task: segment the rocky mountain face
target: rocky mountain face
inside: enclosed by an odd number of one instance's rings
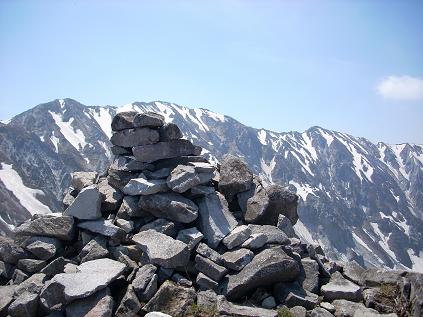
[[[423,312],[423,274],[400,270],[364,269],[355,261],[330,261],[320,246],[301,241],[292,226],[299,222],[297,210],[299,196],[281,185],[264,183],[259,176],[254,174],[243,160],[231,154],[224,155],[217,167],[201,156],[202,148],[185,139],[177,124],[164,122],[164,117],[156,113],[120,112],[112,120],[111,150],[115,157],[104,173],[74,171],[71,175],[71,186],[65,193],[61,212],[35,215],[14,229],[15,239],[0,236],[0,316],[23,317],[48,316],[80,317],[84,316],[211,317],[223,316],[252,317],[309,316],[338,317],[383,316],[387,317],[420,316]]]
[[[43,104],[25,112],[0,125],[0,231],[11,235],[11,229],[35,213],[43,213],[60,210],[64,190],[71,182],[70,173],[79,170],[104,172],[114,155],[110,152],[111,120],[117,112],[132,110],[140,112],[152,111],[163,114],[166,122],[173,122],[179,126],[185,138],[202,147],[203,153],[211,162],[216,164],[227,152],[243,159],[254,173],[260,176],[264,183],[287,185],[300,196],[298,213],[300,219],[294,227],[299,236],[304,240],[322,245],[329,259],[355,260],[362,265],[395,268],[406,268],[423,271],[423,146],[410,144],[392,145],[382,143],[374,144],[367,140],[313,126],[303,133],[294,132],[280,133],[248,127],[231,118],[203,109],[192,109],[164,102],[134,103],[120,107],[87,107],[71,99],[63,99]]]

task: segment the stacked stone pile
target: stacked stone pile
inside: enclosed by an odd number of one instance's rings
[[[420,316],[423,303],[422,275],[408,272],[365,270],[356,263],[335,263],[328,260],[319,246],[302,243],[296,235],[293,226],[297,221],[297,196],[279,185],[264,186],[240,158],[229,155],[225,156],[218,167],[212,165],[200,155],[201,149],[185,139],[176,124],[166,123],[160,114],[151,113],[122,112],[113,119],[112,151],[115,157],[106,173],[77,172],[72,175],[72,186],[64,196],[64,213],[37,215],[17,228],[15,238],[0,237],[0,311],[0,316],[144,316]]]

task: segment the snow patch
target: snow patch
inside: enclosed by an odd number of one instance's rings
[[[356,233],[352,232],[352,235],[354,239],[355,240],[362,246],[368,250],[369,252],[373,253],[373,250],[359,237]]]
[[[266,138],[267,134],[265,130],[262,129],[257,132],[258,136],[258,139],[262,145],[267,145],[267,143]]]
[[[318,159],[317,153],[314,147],[313,147],[311,138],[308,136],[306,132],[305,132],[301,134],[303,141],[302,143],[304,147],[311,156],[311,158],[315,161],[319,160]]]
[[[408,249],[407,252],[410,257],[412,264],[413,264],[411,269],[414,271],[421,273],[423,273],[423,251],[420,251],[418,256],[413,253],[415,252],[411,249]]]
[[[96,109],[90,109],[89,111],[91,115],[96,121],[105,134],[106,134],[108,138],[111,138],[112,134],[111,124],[112,122],[112,117],[107,108],[100,107]]]
[[[225,122],[225,116],[211,111],[206,109],[202,109],[202,111],[206,113],[207,117],[208,116],[215,121]]]
[[[269,181],[270,182],[272,183],[273,182],[272,175],[273,170],[276,164],[275,158],[274,156],[269,164],[266,164],[266,163],[262,157],[261,160],[261,169],[263,170],[264,174]]]
[[[373,230],[377,235],[380,239],[379,239],[378,243],[385,251],[385,252],[395,260],[398,261],[395,254],[390,248],[388,244],[389,236],[390,238],[391,233],[390,233],[387,238],[380,230],[377,223],[370,222],[370,224]]]
[[[60,99],[58,100],[61,108],[62,110],[65,106],[65,101],[62,99]]]
[[[52,137],[51,135],[50,139],[53,144],[55,148],[55,152],[58,153],[58,147],[60,140],[60,139],[55,136],[54,135],[52,132]]]
[[[45,205],[37,199],[37,195],[45,195],[43,191],[25,186],[20,176],[13,168],[13,166],[5,163],[0,163],[2,169],[0,169],[0,178],[8,190],[10,190],[19,201],[21,205],[31,213],[31,215],[37,214],[41,214],[52,213],[48,206]]]
[[[50,113],[63,136],[68,140],[75,149],[79,151],[80,150],[84,148],[87,143],[84,135],[82,131],[73,127],[72,128],[72,123],[74,120],[74,118],[71,118],[68,122],[64,122],[62,116],[59,114],[49,111],[48,112]]]
[[[326,142],[328,146],[329,147],[333,141],[334,139],[334,137],[325,131],[321,129],[318,129],[318,132],[319,130],[321,135],[324,139],[325,137]]]
[[[292,184],[296,189],[296,194],[300,196],[304,202],[305,201],[306,201],[308,195],[310,194],[316,196],[314,197],[318,197],[313,192],[317,190],[313,188],[308,184],[300,184],[290,179],[289,184]]]

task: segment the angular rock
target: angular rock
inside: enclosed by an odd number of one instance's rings
[[[171,170],[170,168],[162,168],[152,172],[147,170],[142,173],[149,179],[157,180],[159,179],[163,179],[167,178],[170,174]]]
[[[204,243],[199,243],[196,249],[196,252],[204,257],[209,259],[217,264],[222,265],[223,265],[223,259],[221,255],[217,252]]]
[[[218,193],[214,193],[198,199],[197,203],[199,208],[197,226],[203,234],[205,239],[210,247],[216,248],[220,241],[231,232],[237,226],[237,222],[233,215],[229,212],[228,205],[224,197]]]
[[[191,228],[185,229],[179,231],[177,236],[176,239],[183,242],[188,245],[188,250],[191,252],[198,244],[203,238],[204,237],[202,233],[195,227]]]
[[[178,165],[175,169],[173,169],[170,175],[167,179],[167,183],[170,188],[174,191],[179,193],[183,193],[193,188],[202,184],[208,183],[213,177],[213,173],[208,172],[204,172],[198,173],[193,166]]]
[[[147,264],[143,266],[138,270],[134,279],[132,282],[133,287],[138,297],[141,295],[155,274],[157,270],[157,267],[151,264]]]
[[[135,126],[133,125],[134,117],[139,113],[135,111],[127,111],[125,112],[120,112],[115,115],[112,120],[111,126],[113,131],[117,131],[127,129],[133,128]]]
[[[68,191],[67,193],[66,191],[62,201],[62,205],[64,209],[68,208],[72,203],[75,199],[75,197]]]
[[[123,195],[121,191],[113,187],[108,183],[107,179],[103,179],[105,180],[100,181],[98,185],[98,189],[102,197],[101,207],[102,211],[113,211],[118,210],[123,199]]]
[[[360,287],[352,282],[344,278],[341,273],[335,272],[331,277],[329,283],[321,287],[321,291],[325,299],[326,300],[331,301],[337,299],[342,299],[359,302],[362,298],[362,292]]]
[[[13,284],[17,285],[20,284],[28,278],[28,275],[19,269],[16,268],[13,273],[12,278]]]
[[[237,274],[228,276],[227,285],[223,285],[223,291],[225,296],[230,299],[236,299],[240,298],[252,290],[261,287],[267,287],[270,285],[280,282],[292,281],[296,279],[300,271],[298,263],[287,255],[281,248],[273,248],[271,249],[266,249],[261,252]]]
[[[148,213],[142,210],[141,209],[138,205],[139,197],[131,196],[125,196],[119,209],[117,213],[117,217],[120,218],[124,219],[129,220],[132,218],[141,217],[145,217],[149,215]]]
[[[17,235],[43,236],[52,237],[68,241],[73,239],[74,233],[74,218],[69,216],[62,216],[42,215],[28,222],[23,223],[21,226],[17,227],[15,231]]]
[[[252,234],[241,246],[242,248],[253,249],[258,249],[264,246],[267,242],[267,237],[265,234],[261,233],[256,233],[258,234]]]
[[[186,194],[187,194],[187,197],[191,199],[198,198],[211,194],[215,192],[215,189],[212,187],[210,186],[198,185],[189,190]]]
[[[335,314],[333,314],[337,317],[359,317],[365,316],[361,313],[367,313],[371,312],[378,313],[375,310],[366,308],[363,303],[359,303],[346,300],[342,299],[337,299],[332,302],[332,303],[335,308]],[[356,311],[360,313],[356,316],[355,315]]]
[[[31,293],[36,294],[38,295],[47,279],[47,275],[42,273],[38,273],[31,276],[23,282],[16,286],[14,293],[15,297],[19,297],[27,293]]]
[[[147,317],[173,317],[171,316],[170,315],[159,312],[151,312],[149,313],[148,313],[144,316]]]
[[[270,225],[257,225],[251,224],[247,226],[250,228],[252,234],[264,234],[266,237],[266,243],[275,244],[283,244],[281,245],[289,244],[289,240],[285,233],[278,228],[274,226]]]
[[[38,302],[39,298],[38,294],[25,293],[20,296],[12,303],[10,305],[8,309],[9,315],[13,317],[36,317],[38,308]]]
[[[96,185],[90,185],[90,186],[83,188],[76,198],[70,205],[63,213],[63,215],[73,216],[74,217],[83,220],[90,220],[100,218],[102,215],[100,210],[101,206],[102,199],[99,191]]]
[[[159,129],[160,141],[168,141],[173,140],[180,139],[184,136],[183,135],[181,131],[177,125],[173,123],[167,123]]]
[[[134,227],[134,222],[129,220],[121,219],[117,219],[115,223],[116,225],[127,233],[129,233],[133,231]]]
[[[202,255],[197,255],[195,258],[195,268],[199,271],[203,273],[211,278],[217,282],[218,282],[227,274],[228,270],[224,267],[221,266],[206,258],[201,256]]]
[[[244,242],[249,238],[251,234],[251,230],[248,226],[244,225],[243,225],[236,227],[233,231],[224,238],[222,242],[229,250],[234,248],[240,245]]]
[[[149,180],[142,174],[137,178],[131,179],[123,189],[123,193],[127,195],[150,195],[155,194],[161,192],[165,192],[169,190],[166,180],[161,179],[157,180]]]
[[[48,260],[53,257],[54,257],[57,251],[61,246],[61,241],[56,238],[45,237],[39,236],[34,236],[25,241],[25,249],[29,251],[39,259],[44,260]]]
[[[158,275],[156,274],[154,274],[150,280],[146,287],[142,292],[138,293],[137,292],[138,299],[142,302],[148,302],[154,295],[157,292],[158,288]]]
[[[268,297],[262,301],[261,306],[264,308],[268,309],[272,309],[276,307],[276,305],[275,298],[272,296],[270,296]]]
[[[313,309],[310,314],[310,317],[334,317],[334,315],[325,309],[320,307],[317,307]]]
[[[29,259],[20,259],[17,264],[17,267],[22,270],[28,273],[34,273],[38,272],[43,268],[46,266],[47,262],[43,260]]]
[[[343,263],[343,269],[342,273],[346,278],[359,285],[361,285],[362,281],[362,276],[365,271],[365,269],[359,265],[356,261],[352,260],[354,261],[349,261],[345,263]]]
[[[66,265],[71,263],[71,261],[66,259],[63,257],[59,257],[51,262],[43,268],[40,272],[41,273],[45,274],[49,277],[51,277],[57,274],[62,273],[64,272]]]
[[[107,248],[107,242],[105,238],[101,236],[98,236],[94,239],[93,239],[84,246],[78,256],[80,258],[81,262],[82,263],[94,260],[108,257],[109,253],[108,249]]]
[[[133,124],[135,128],[144,127],[152,127],[150,128],[160,127],[164,125],[164,117],[161,115],[157,113],[149,112],[145,112],[147,113],[137,113],[134,118],[133,120]]]
[[[27,258],[29,257],[29,253],[27,252],[17,244],[11,239],[6,237],[0,236],[0,260],[5,262],[8,263],[15,264],[21,259]]]
[[[375,309],[380,312],[385,313],[391,313],[395,312],[397,304],[394,299],[398,297],[398,287],[395,285],[391,285],[387,284],[379,288],[368,288],[363,291],[364,302],[366,307]]]
[[[120,304],[115,313],[115,316],[118,317],[137,316],[141,308],[141,305],[133,289],[132,285],[129,285],[125,294],[120,303]]]
[[[110,166],[109,171],[109,176],[111,172],[112,171],[129,172],[133,172],[147,170],[154,170],[154,166],[151,164],[143,163],[136,160],[134,156],[119,156],[115,157]],[[114,177],[114,178],[123,180],[123,178],[124,174],[119,174]]]
[[[114,145],[112,145],[110,149],[112,153],[113,154],[118,156],[119,155],[127,155],[131,156],[132,154],[132,150],[131,148],[127,148]]]
[[[172,158],[182,156],[193,155],[196,153],[196,149],[189,140],[177,139],[179,140],[172,140],[164,142],[159,142],[154,144],[137,146],[133,147],[133,153],[136,159],[141,162],[149,163],[154,162],[158,160]]]
[[[207,291],[199,291],[197,294],[197,304],[200,308],[212,311],[216,310],[217,300],[217,295],[214,291],[210,290],[205,290]]]
[[[301,259],[301,271],[299,279],[299,281],[303,288],[308,291],[314,293],[318,294],[317,293],[319,290],[319,269],[318,265],[316,261],[312,259]]]
[[[101,235],[119,240],[123,239],[125,236],[125,232],[120,228],[112,224],[111,220],[107,220],[101,219],[102,220],[97,220],[85,221],[78,224],[78,228],[85,229],[91,232],[100,234]]]
[[[64,305],[68,304],[74,300],[87,297],[106,287],[123,273],[125,269],[125,265],[119,262],[105,258],[86,262],[78,266],[78,273],[63,273],[55,275],[51,280],[46,283],[41,292],[40,297],[40,301],[43,307],[49,311],[56,311],[62,309]]]
[[[326,302],[322,302],[318,305],[331,313],[334,313],[335,311],[335,307],[330,303]]]
[[[253,175],[244,161],[232,155],[225,155],[221,161],[220,173],[219,190],[225,196],[228,201],[232,201],[232,198],[238,193],[242,192],[247,191],[252,187],[253,179]]]
[[[164,159],[154,162],[154,165],[156,170],[164,168],[169,168],[171,171],[179,165],[189,165],[194,162],[208,162],[206,158],[202,156],[196,155],[192,155],[188,156],[179,156],[167,159]]]
[[[158,291],[153,297],[143,308],[144,311],[149,312],[159,311],[168,314],[172,316],[182,316],[186,314],[189,310],[192,305],[195,301],[196,297],[196,291],[192,288],[188,288],[176,285],[175,283],[170,281],[165,281],[161,286]]]
[[[217,169],[213,165],[207,162],[191,162],[187,165],[193,166],[196,172],[199,173],[215,173],[213,172]]]
[[[218,286],[218,282],[214,280],[206,275],[200,272],[199,272],[196,279],[196,284],[199,288],[201,290],[205,290],[203,291],[210,290],[216,290]]]
[[[7,314],[7,310],[11,302],[13,301],[14,297],[14,293],[16,286],[14,285],[9,285],[7,286],[0,286],[0,315],[2,316],[6,316]]]
[[[13,265],[9,263],[1,261],[0,262],[0,285],[2,285],[6,284],[6,282],[12,278],[14,270],[15,269]]]
[[[153,230],[146,230],[148,231],[143,231],[133,236],[132,241],[139,245],[142,250],[146,253],[152,264],[157,264],[166,268],[171,268],[182,267],[188,264],[190,254],[186,244],[161,233],[159,233]]]
[[[142,209],[147,211],[153,215],[159,218],[164,218],[175,221],[185,223],[189,223],[195,220],[198,216],[198,209],[197,205],[190,200],[177,193],[171,192],[166,193],[161,193],[153,195],[141,196],[139,201],[139,205]]]
[[[158,131],[148,128],[136,128],[132,129],[127,129],[115,132],[113,134],[110,140],[112,144],[117,146],[124,147],[132,147],[153,144],[159,141],[159,135]]]
[[[190,287],[192,286],[192,282],[188,279],[180,274],[176,273],[172,276],[171,280],[175,282],[178,285],[186,287]]]
[[[247,249],[243,248],[234,251],[223,253],[223,258],[224,266],[231,270],[240,271],[249,263],[251,262],[254,257],[254,253],[251,251]]]
[[[219,314],[228,316],[239,317],[258,317],[256,316],[265,317],[277,317],[279,313],[275,310],[271,310],[262,308],[246,306],[236,305],[227,301],[224,296],[218,296],[217,303],[217,310]]]
[[[306,308],[305,308],[301,306],[296,306],[294,307],[293,307],[288,310],[287,311],[291,313],[293,316],[294,317],[305,317],[307,316],[307,312]]]
[[[273,293],[278,300],[283,303],[289,307],[302,306],[309,310],[310,310],[317,306],[318,302],[318,295],[314,294],[303,289],[298,282],[294,282],[290,283],[279,283],[275,285]]]
[[[173,238],[175,238],[177,233],[177,230],[174,223],[162,218],[160,218],[148,223],[140,228],[140,232],[143,231],[150,230],[154,230],[160,233],[162,233],[169,236]]]
[[[111,297],[109,289],[106,288],[86,298],[77,300],[73,302],[66,307],[66,317],[111,317],[114,303],[113,298]]]
[[[288,217],[285,216],[281,214],[279,214],[278,217],[277,227],[282,231],[289,237],[287,238],[297,238],[297,236],[291,222]]]
[[[297,206],[298,196],[280,185],[271,185],[265,189],[258,192],[247,201],[247,209],[245,215],[245,221],[250,223],[276,225],[278,221],[279,214],[285,215],[294,225],[298,219]]]
[[[98,174],[97,172],[84,172],[80,171],[82,172],[75,172],[71,173],[72,183],[71,183],[73,187],[80,191],[84,188],[92,185],[95,184]]]

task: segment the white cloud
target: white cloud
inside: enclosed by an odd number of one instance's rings
[[[381,81],[377,86],[377,90],[380,95],[387,99],[411,101],[415,100],[419,101],[423,101],[423,79],[421,78],[409,76],[389,76]]]

